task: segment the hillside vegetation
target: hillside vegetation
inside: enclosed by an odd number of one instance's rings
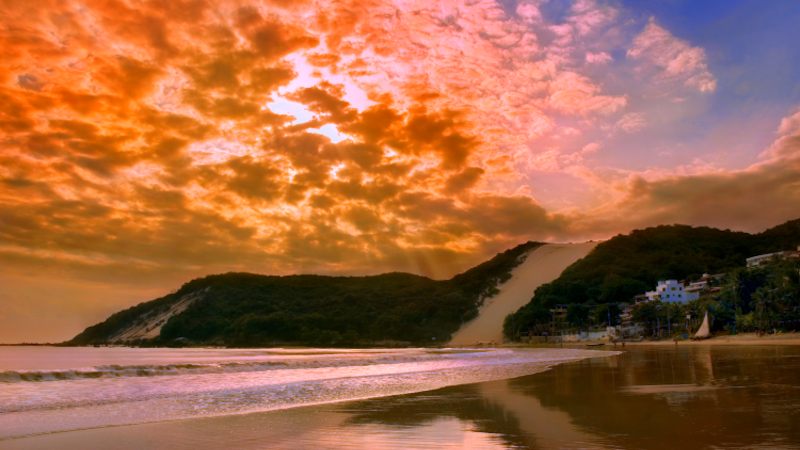
[[[314,345],[369,345],[394,342],[425,343],[447,341],[462,323],[475,317],[482,300],[497,293],[496,286],[510,278],[512,270],[522,261],[521,257],[542,244],[529,242],[497,255],[492,259],[449,280],[440,281],[405,273],[393,273],[364,277],[336,277],[309,275],[269,276],[246,273],[230,273],[191,280],[174,293],[115,314],[102,323],[88,328],[68,343],[74,345],[107,343],[110,337],[167,309],[186,295],[202,292],[202,297],[181,313],[169,319],[163,327],[159,338],[146,342],[136,342],[140,345],[174,345],[180,337],[191,342],[244,347],[291,344]]]
[[[558,304],[599,304],[629,302],[634,296],[654,289],[658,280],[676,279],[697,280],[705,273],[714,274],[745,266],[747,257],[779,251],[796,249],[800,242],[800,218],[757,234],[682,225],[661,226],[634,231],[628,235],[620,235],[600,244],[586,257],[567,268],[557,280],[539,287],[529,303],[506,319],[505,336],[513,336],[517,331],[527,329],[537,322],[547,321],[550,317],[549,309]]]

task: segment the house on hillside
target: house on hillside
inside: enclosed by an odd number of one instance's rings
[[[725,273],[713,275],[704,274],[700,280],[691,283],[683,289],[685,298],[687,302],[698,300],[703,295],[704,291],[708,293],[715,293],[720,292],[721,288],[713,286],[714,282],[724,279]]]
[[[569,305],[565,304],[556,304],[553,308],[549,310],[552,315],[552,332],[567,327],[566,320],[568,308]]]
[[[636,305],[647,300],[645,299],[643,294],[635,297],[635,303],[619,303],[618,306],[621,312],[619,319],[622,326],[629,326],[632,324],[633,316],[633,310]]]
[[[686,303],[687,299],[684,290],[684,283],[676,280],[667,280],[663,281],[659,281],[656,290],[646,292],[647,301],[652,301],[659,300],[663,302],[674,303]]]
[[[633,322],[633,311],[635,306],[644,302],[647,301],[645,294],[635,296],[633,303],[622,303],[618,304],[621,311],[620,318],[620,324],[614,327],[607,327],[607,333],[609,340],[622,340],[642,335],[643,329],[642,325]]]
[[[748,268],[763,266],[776,259],[791,259],[800,258],[800,246],[798,246],[797,251],[784,251],[765,254],[750,257],[746,259],[746,264]]]

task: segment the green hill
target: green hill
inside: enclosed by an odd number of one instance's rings
[[[80,345],[114,342],[121,332],[143,326],[190,296],[197,298],[186,310],[169,318],[163,326],[158,337],[144,341],[128,337],[124,341],[142,345],[168,345],[187,340],[193,343],[247,347],[291,344],[312,345],[370,345],[382,342],[406,342],[418,344],[447,341],[462,323],[475,317],[483,299],[496,293],[496,286],[509,278],[511,270],[521,262],[520,256],[543,244],[530,242],[497,255],[492,259],[449,280],[440,281],[405,273],[393,273],[363,277],[335,277],[310,275],[270,276],[242,273],[231,273],[204,277],[187,283],[174,293],[115,314],[105,321],[89,328],[71,340],[68,344]]]
[[[600,244],[586,257],[567,268],[559,278],[538,288],[530,303],[518,310],[507,322],[515,324],[515,330],[527,329],[537,321],[546,320],[550,317],[548,310],[557,304],[586,303],[590,304],[628,302],[635,296],[654,289],[658,280],[676,279],[696,280],[704,273],[720,273],[746,264],[746,257],[785,250],[795,250],[800,244],[800,219],[794,220],[757,234],[682,225],[661,226],[634,231],[628,235],[620,235]],[[514,330],[506,329],[506,335],[514,334]]]

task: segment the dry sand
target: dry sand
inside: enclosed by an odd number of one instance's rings
[[[759,337],[752,333],[745,333],[736,335],[716,335],[709,339],[695,341],[687,340],[678,341],[678,346],[695,345],[794,345],[800,345],[800,334],[796,333],[792,333],[769,335]],[[644,341],[636,343],[626,343],[626,345],[675,345],[675,341]]]
[[[679,340],[677,344],[679,346],[761,346],[800,345],[800,333],[784,333],[773,335],[758,336],[753,333],[745,333],[734,335],[728,335],[721,333],[707,339],[694,341],[690,340]],[[604,344],[605,349],[622,350],[626,347],[647,346],[676,346],[675,341],[671,340],[650,341],[646,340],[639,342],[626,342],[624,348],[620,341],[616,345],[607,341],[593,341],[571,342],[560,344],[506,344],[505,347],[521,347],[544,348],[554,347],[573,348],[587,348],[587,344]]]
[[[500,345],[503,341],[502,328],[505,317],[529,302],[538,286],[553,281],[571,264],[584,257],[599,243],[597,241],[578,244],[546,244],[531,251],[524,262],[512,271],[512,278],[499,287],[500,293],[486,300],[477,318],[463,326],[453,337],[448,345],[454,346],[493,342]]]
[[[142,339],[152,339],[158,337],[162,328],[170,318],[183,312],[195,301],[203,296],[201,295],[209,289],[207,289],[199,293],[193,293],[185,295],[175,303],[167,310],[159,313],[147,318],[141,322],[135,322],[129,327],[118,332],[106,340],[109,342],[114,342],[118,340],[127,341]]]

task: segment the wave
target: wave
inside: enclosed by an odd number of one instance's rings
[[[12,370],[0,371],[0,383],[43,382],[106,378],[141,377],[200,374],[254,372],[288,368],[299,369],[367,365],[393,363],[421,362],[436,359],[462,358],[466,354],[473,353],[477,351],[435,350],[422,350],[408,354],[392,351],[330,351],[310,350],[308,351],[271,351],[266,354],[278,360],[207,363],[186,363],[131,365],[104,365],[76,368],[45,370]],[[315,356],[323,359],[308,359]]]
[[[413,393],[456,385],[511,378],[540,372],[560,363],[594,357],[610,356],[617,353],[566,349],[516,350],[501,349],[478,352],[397,351],[380,355],[364,353],[318,356],[281,357],[282,361],[266,361],[211,364],[173,364],[153,366],[103,366],[47,372],[46,376],[75,377],[72,382],[11,382],[0,389],[0,441],[39,434],[99,427],[128,425],[172,420],[258,412],[317,404]],[[181,376],[152,376],[158,374],[176,375],[183,372]]]
[[[258,363],[233,363],[211,364],[171,364],[149,365],[130,365],[126,366],[114,365],[95,366],[91,367],[51,370],[18,371],[14,370],[0,372],[0,382],[11,383],[26,382],[61,381],[84,379],[130,377],[143,377],[173,375],[182,375],[194,373],[219,373],[269,370],[278,367],[285,367],[287,363],[277,362],[262,362]]]

